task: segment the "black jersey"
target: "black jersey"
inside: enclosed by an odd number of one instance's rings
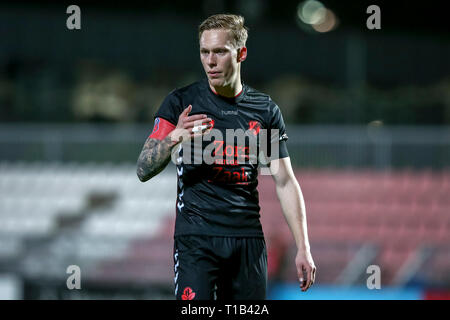
[[[228,98],[215,94],[209,86],[206,78],[188,86],[172,91],[163,102],[155,116],[162,118],[176,125],[180,114],[187,106],[192,105],[192,110],[189,115],[205,114],[213,120],[213,129],[222,134],[213,136],[201,142],[201,151],[210,150],[215,157],[214,163],[196,160],[186,161],[186,142],[175,147],[177,163],[177,173],[178,177],[177,190],[175,236],[184,235],[238,236],[243,237],[253,236],[259,237],[263,236],[259,213],[260,209],[257,187],[258,163],[250,162],[248,153],[249,147],[227,139],[227,129],[240,130],[258,135],[260,131],[275,129],[279,132],[275,137],[279,142],[279,158],[287,157],[285,124],[279,107],[266,95],[244,84],[242,92],[234,98]],[[190,151],[195,150],[193,139]],[[269,140],[274,139],[273,135],[267,134]],[[238,157],[245,161],[236,161]]]

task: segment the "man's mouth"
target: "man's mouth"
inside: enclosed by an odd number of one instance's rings
[[[209,75],[213,77],[215,77],[219,75],[221,73],[216,71],[214,72],[210,72],[212,71],[208,72]]]

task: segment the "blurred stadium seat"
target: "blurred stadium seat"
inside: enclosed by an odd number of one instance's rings
[[[83,266],[83,278],[95,283],[142,284],[157,286],[171,286],[173,274],[172,267],[172,239],[176,185],[176,174],[169,170],[145,184],[139,183],[132,165],[121,165],[36,163],[24,164],[1,163],[0,168],[0,218],[0,264],[19,269],[28,277],[54,277],[71,264]],[[335,284],[345,269],[354,262],[355,255],[365,245],[373,245],[377,248],[376,257],[369,262],[381,266],[384,284],[393,283],[404,263],[418,252],[420,246],[427,245],[433,249],[426,272],[415,276],[431,284],[448,282],[448,244],[450,240],[450,203],[445,195],[450,193],[449,174],[426,171],[379,172],[366,170],[348,172],[344,170],[301,170],[296,173],[306,200],[309,233],[313,255],[318,269],[317,284]],[[261,176],[259,186],[261,205],[261,217],[269,254],[269,275],[271,280],[290,282],[298,280],[294,262],[295,248],[292,236],[282,214],[271,177]],[[366,264],[359,272],[364,274]]]
[[[171,281],[171,271],[170,264],[171,250],[170,233],[166,232],[162,242],[142,242],[142,239],[156,237],[162,228],[167,214],[172,215],[176,196],[176,175],[168,173],[162,174],[155,178],[153,184],[143,184],[137,179],[134,165],[101,165],[89,164],[81,165],[74,163],[66,165],[46,163],[13,164],[1,163],[0,168],[0,217],[2,221],[0,225],[0,263],[13,270],[18,268],[28,277],[51,277],[57,274],[64,278],[63,272],[68,265],[75,264],[83,267],[84,278],[100,282],[113,279],[139,282],[143,280],[165,282]],[[159,260],[159,256],[164,252],[167,258]],[[14,264],[18,256],[23,259]],[[163,269],[167,272],[154,272]]]
[[[437,267],[435,272],[429,272],[429,281],[435,282],[445,276],[450,269],[444,269],[441,265],[448,265],[448,260],[440,257],[441,248],[447,248],[450,241],[450,206],[448,202],[450,192],[447,181],[449,172],[440,172],[404,170],[397,172],[380,172],[367,170],[347,172],[343,170],[329,171],[299,170],[296,174],[305,197],[309,232],[312,250],[318,270],[317,283],[328,284],[335,282],[346,265],[352,262],[356,250],[348,251],[349,248],[357,248],[367,244],[374,244],[378,251],[373,263],[378,265],[382,268],[384,284],[391,284],[402,266],[410,256],[416,254],[421,246],[427,245],[436,250],[431,259],[435,259]],[[270,177],[261,177],[259,187],[260,192],[262,221],[265,232],[269,235],[268,246],[272,246],[269,240],[278,237],[288,241],[289,233],[281,213],[281,208],[274,198],[274,185]],[[296,275],[292,257],[286,256],[290,271],[282,273],[285,281],[295,281]]]

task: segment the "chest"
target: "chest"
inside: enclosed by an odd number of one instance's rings
[[[193,108],[191,114],[205,114],[213,120],[213,128],[221,132],[225,137],[227,131],[240,129],[244,131],[251,130],[258,130],[267,128],[266,114],[261,106],[253,106],[249,105],[244,102],[235,104],[215,101],[214,99],[204,99],[192,104]]]

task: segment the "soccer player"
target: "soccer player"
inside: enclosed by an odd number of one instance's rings
[[[200,59],[207,77],[186,87],[174,90],[166,97],[156,114],[153,131],[145,142],[137,163],[137,175],[143,183],[163,170],[171,159],[175,159],[178,174],[174,247],[175,295],[177,299],[265,299],[267,282],[267,252],[259,213],[260,209],[257,188],[258,163],[251,162],[250,136],[258,137],[264,130],[274,130],[280,132],[275,136],[267,134],[269,142],[277,142],[278,150],[266,153],[279,155],[265,158],[270,160],[268,165],[275,182],[277,195],[298,249],[295,260],[301,290],[305,291],[314,283],[316,269],[310,251],[304,201],[300,187],[294,175],[286,144],[287,136],[281,111],[269,96],[250,87],[241,81],[241,64],[247,57],[246,41],[249,33],[242,16],[227,14],[209,16],[199,27]],[[244,145],[235,143],[235,139],[224,139],[230,129],[247,133]],[[199,149],[204,153],[207,149],[214,157],[213,162],[191,160]],[[201,142],[195,146],[199,137]]]

